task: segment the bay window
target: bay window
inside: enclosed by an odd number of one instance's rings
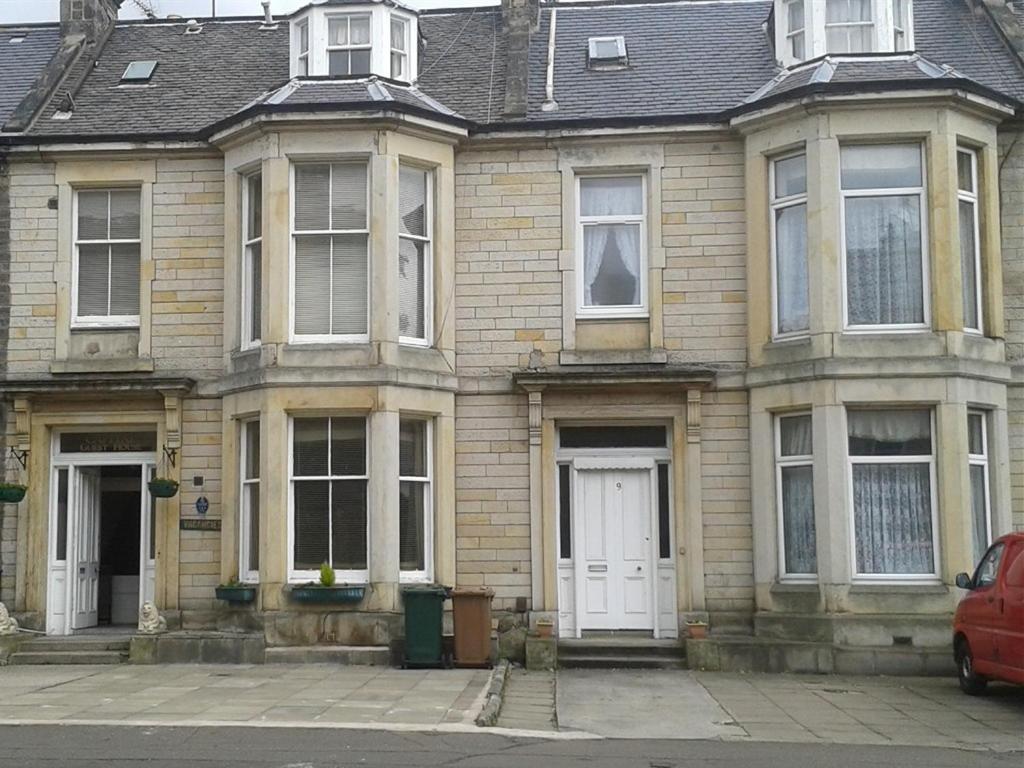
[[[585,176],[578,179],[579,214],[577,232],[577,285],[579,314],[598,316],[620,315],[635,316],[645,314],[647,309],[646,288],[646,227],[644,178],[639,175]]]
[[[957,153],[958,189],[959,242],[961,259],[964,325],[965,330],[981,333],[983,328],[982,309],[982,287],[977,154],[973,150],[959,149]]]
[[[309,23],[307,19],[298,23],[296,27],[296,41],[295,48],[297,52],[297,61],[298,65],[297,76],[307,76],[309,73],[309,58],[310,44]]]
[[[241,480],[240,494],[239,537],[240,546],[239,569],[239,580],[251,583],[259,581],[260,459],[260,423],[258,419],[241,423],[239,468]]]
[[[826,12],[825,25],[827,53],[834,54],[871,52],[874,48],[873,43],[874,37],[873,0],[826,0],[825,8]]]
[[[408,38],[408,21],[393,16],[390,21],[390,55],[391,77],[397,80],[409,80],[408,54],[409,45]]]
[[[293,337],[301,341],[366,341],[368,330],[369,251],[367,163],[363,162],[300,164],[293,165]]]
[[[339,581],[365,580],[367,576],[367,487],[368,483],[366,419],[361,417],[322,417],[292,419],[291,486],[292,491],[290,573],[292,579],[316,579],[321,565],[326,562],[338,571]]]
[[[429,579],[431,570],[432,543],[431,422],[404,418],[400,420],[399,439],[399,482],[400,486],[399,521],[399,552],[402,577],[408,579]]]
[[[892,0],[893,45],[896,52],[908,50],[909,46],[909,33],[911,21],[910,14],[910,0]]]
[[[851,410],[847,410],[850,493],[854,535],[854,576],[862,579],[885,580],[932,579],[937,577],[937,527],[935,501],[935,457],[931,411],[926,409],[912,410]]]
[[[968,412],[968,431],[970,494],[974,562],[978,562],[988,547],[992,536],[990,483],[988,453],[988,420],[985,412]]]
[[[399,334],[402,342],[428,344],[431,336],[432,294],[432,172],[402,164],[399,173],[399,251]]]
[[[242,277],[241,288],[242,348],[258,346],[261,339],[262,315],[262,178],[259,172],[243,178],[243,234]]]
[[[371,18],[369,14],[330,15],[327,20],[328,34],[327,46],[328,58],[328,72],[330,76],[347,75],[361,75],[370,73],[371,50],[372,46],[370,36]]]
[[[927,267],[924,237],[924,172],[920,144],[854,145],[841,147],[842,214],[844,221],[845,298],[846,326],[852,329],[896,330],[925,328],[928,321]]]
[[[77,327],[138,327],[140,314],[141,209],[141,191],[136,189],[77,190],[75,196],[72,311],[73,325]]]
[[[800,154],[772,161],[770,175],[771,205],[774,335],[778,337],[809,331],[809,298],[807,232],[807,188],[806,155]]]
[[[806,55],[806,35],[805,0],[789,0],[785,3],[786,15],[786,22],[785,33],[787,46],[791,57],[798,60],[804,59]]]
[[[776,420],[775,440],[776,454],[776,493],[780,535],[780,574],[783,579],[813,578],[817,572],[814,510],[812,417],[810,413],[779,415]]]

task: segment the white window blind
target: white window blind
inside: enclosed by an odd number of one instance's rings
[[[314,577],[321,564],[329,563],[346,578],[365,579],[367,568],[367,443],[366,420],[362,418],[295,418],[292,423],[293,436],[292,457],[292,575],[298,578]]]
[[[828,54],[872,52],[873,48],[874,26],[872,11],[873,0],[826,0],[826,43]]]
[[[258,172],[243,179],[243,204],[244,210],[243,233],[242,313],[242,347],[258,346],[261,339],[262,317],[262,178]]]
[[[368,74],[370,70],[371,46],[370,32],[371,22],[371,15],[355,14],[328,16],[328,71],[331,76]]]
[[[808,413],[781,416],[776,419],[776,488],[780,533],[780,570],[783,578],[806,578],[817,574],[816,552],[816,538],[814,514],[812,416]]]
[[[368,323],[368,226],[367,165],[363,163],[335,163],[331,164],[299,164],[294,166],[294,264],[293,268],[294,336],[310,340],[361,340],[366,338]]]
[[[430,328],[432,277],[432,226],[431,193],[433,175],[429,171],[409,166],[401,165],[399,175],[399,332],[403,341],[428,343],[430,339]]]
[[[961,259],[964,326],[966,330],[981,333],[983,328],[982,270],[977,159],[977,153],[972,150],[960,149],[957,153],[958,177],[958,200],[959,234]]]
[[[410,578],[430,578],[432,525],[431,454],[431,423],[424,420],[402,419],[400,423],[399,440],[399,464],[400,486],[399,516],[400,522],[399,536],[400,566],[403,576]]]
[[[605,315],[642,313],[646,308],[646,283],[644,182],[641,176],[586,177],[579,178],[578,262],[578,308],[581,314]]]
[[[79,190],[76,195],[75,238],[75,323],[81,325],[112,325],[129,326],[138,324],[140,307],[141,210],[141,195],[139,189],[111,189],[107,190]]]
[[[924,174],[921,146],[917,144],[853,145],[841,148],[841,180],[843,203],[847,326],[855,328],[890,329],[924,328],[927,323],[926,266],[924,232]]]
[[[305,77],[309,72],[309,45],[310,41],[309,34],[309,25],[308,21],[302,21],[297,25],[296,32],[298,39],[297,43],[298,57],[298,74]]]
[[[398,80],[409,80],[408,43],[408,23],[403,19],[392,17],[390,23],[390,53],[391,77]]]
[[[801,154],[776,160],[772,163],[771,184],[772,229],[773,233],[773,263],[774,333],[777,337],[809,331],[809,287],[807,241],[807,189],[806,156]]]
[[[790,54],[794,59],[801,60],[805,58],[806,47],[805,18],[805,0],[790,0],[786,4],[786,37],[790,50]]]
[[[259,501],[260,473],[260,423],[258,419],[241,423],[240,456],[241,479],[240,500],[240,523],[239,540],[240,544],[239,579],[244,582],[254,583],[259,581],[259,531],[260,509]]]

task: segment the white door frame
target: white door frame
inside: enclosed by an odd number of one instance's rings
[[[54,431],[51,447],[48,541],[47,615],[46,630],[49,635],[71,635],[75,609],[74,590],[76,574],[72,573],[75,563],[74,557],[68,557],[63,561],[56,560],[57,549],[58,481],[60,470],[66,469],[68,473],[66,554],[73,551],[72,529],[73,507],[78,491],[78,469],[84,467],[137,466],[140,474],[140,531],[139,554],[140,561],[139,606],[147,599],[152,599],[155,579],[155,559],[148,558],[153,534],[150,523],[150,510],[151,498],[146,485],[156,465],[156,452],[128,452],[62,453],[59,448],[60,432]],[[89,432],[110,431],[115,432],[142,431],[124,427],[114,429],[90,428]],[[84,430],[63,430],[69,432],[78,432]]]
[[[609,469],[649,469],[651,486],[650,497],[650,593],[654,638],[678,638],[678,608],[675,552],[679,549],[675,537],[675,510],[672,487],[672,450],[670,445],[663,448],[587,448],[557,449],[554,471],[558,483],[558,464],[568,464],[571,488],[570,501],[572,527],[571,544],[573,558],[558,559],[560,532],[560,515],[556,509],[555,540],[552,544],[556,557],[556,593],[559,606],[559,637],[578,637],[582,636],[580,591],[582,582],[578,575],[582,558],[575,556],[582,551],[577,538],[581,527],[575,523],[579,514],[578,471]],[[659,514],[658,467],[661,463],[669,465],[669,529],[671,537],[669,544],[670,559],[662,560],[659,556]],[[667,426],[667,434],[671,436],[671,427]],[[558,496],[556,485],[556,505]]]

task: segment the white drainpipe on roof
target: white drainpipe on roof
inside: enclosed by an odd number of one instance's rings
[[[554,97],[554,61],[556,49],[556,32],[557,8],[552,8],[550,12],[551,17],[550,20],[546,77],[545,101],[542,106],[542,111],[553,111],[558,109],[558,104]]]

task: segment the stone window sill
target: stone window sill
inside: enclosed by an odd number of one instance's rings
[[[121,373],[146,373],[154,371],[154,363],[152,358],[102,358],[104,359],[83,360],[79,359],[69,360],[55,360],[50,363],[50,372],[54,374]]]
[[[667,352],[663,349],[643,349],[641,350],[616,350],[586,351],[564,350],[559,354],[559,364],[564,365],[594,365],[639,364],[667,364]]]
[[[895,594],[902,595],[943,595],[949,593],[949,588],[943,584],[904,584],[895,583],[891,584],[852,584],[848,591],[849,595],[891,595]]]
[[[775,594],[817,594],[820,590],[820,584],[816,581],[812,582],[808,581],[806,582],[778,582],[772,585],[770,589],[770,593]]]

